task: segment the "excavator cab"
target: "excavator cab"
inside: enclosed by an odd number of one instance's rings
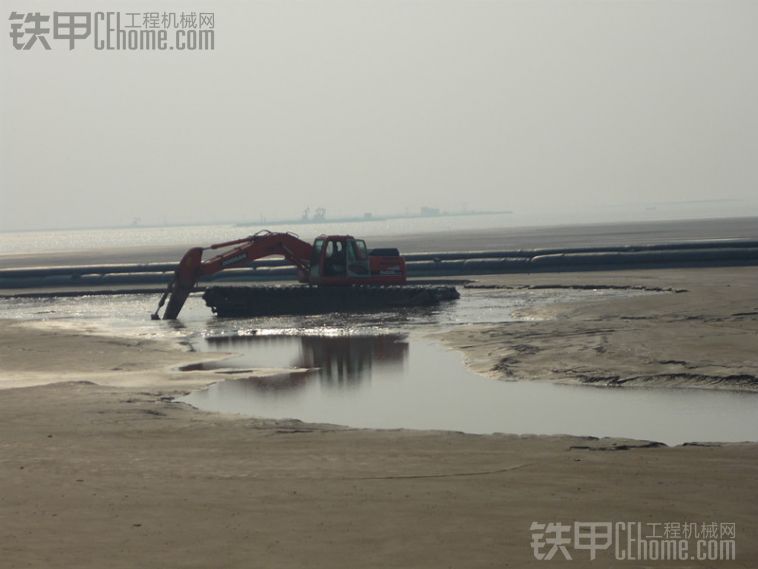
[[[348,236],[320,236],[314,242],[310,266],[309,282],[323,284],[354,284],[353,279],[361,279],[370,277],[371,273],[368,250],[365,241]]]

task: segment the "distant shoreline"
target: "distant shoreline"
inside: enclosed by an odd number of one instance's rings
[[[611,215],[607,218],[597,219],[556,218],[552,214],[541,218],[531,214],[506,210],[459,213],[448,215],[410,215],[406,217],[394,217],[390,215],[373,216],[368,219],[358,216],[339,218],[331,218],[303,224],[301,219],[293,220],[291,224],[312,225],[335,223],[357,223],[369,221],[391,221],[397,219],[420,219],[427,220],[442,219],[446,217],[458,218],[468,216],[513,215],[514,224],[507,227],[513,230],[615,226],[641,226],[650,225],[736,222],[740,223],[753,222],[758,229],[758,216],[753,213],[740,215],[722,215],[706,216],[700,215],[659,217],[655,218],[629,217],[617,218]],[[262,224],[279,225],[279,221],[248,221],[230,220],[226,219],[212,222],[213,223],[192,221],[159,224],[151,223],[135,225],[131,224],[65,227],[24,228],[7,229],[0,227],[0,241],[4,235],[20,235],[34,233],[61,233],[72,232],[171,229],[214,227],[250,227]],[[471,231],[470,227],[460,231]]]
[[[273,220],[264,219],[260,221],[241,222],[234,225],[237,227],[242,227],[257,226],[262,224],[274,226],[283,225],[310,225],[330,223],[375,222],[402,219],[437,219],[455,217],[480,216],[489,215],[502,215],[513,214],[512,210],[499,210],[495,211],[473,211],[403,214],[392,214],[377,216],[371,214],[362,216],[353,216],[330,218],[297,218]]]

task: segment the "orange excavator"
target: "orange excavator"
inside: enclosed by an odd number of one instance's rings
[[[206,249],[229,249],[203,262],[202,257],[206,248],[197,247],[189,249],[182,258],[152,317],[160,320],[159,312],[168,297],[168,302],[163,319],[172,320],[177,318],[187,298],[202,277],[214,274],[225,269],[244,267],[259,259],[270,256],[281,256],[297,267],[298,280],[302,283],[327,287],[349,287],[355,285],[402,285],[406,283],[406,262],[396,249],[382,249],[368,250],[365,241],[348,235],[320,235],[311,245],[292,233],[278,233],[265,230],[245,238],[212,245]]]

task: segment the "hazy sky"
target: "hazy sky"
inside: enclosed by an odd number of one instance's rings
[[[128,224],[137,216],[145,223],[205,222],[299,216],[305,206],[326,208],[330,214],[404,211],[422,206],[572,211],[584,208],[729,198],[732,210],[758,216],[758,2],[754,1],[428,1],[245,1],[168,2],[164,0],[109,2],[64,0],[34,2],[34,10],[197,11],[215,11],[216,49],[211,52],[96,52],[88,42],[69,52],[59,41],[49,50],[15,51],[11,46],[7,16],[12,10],[27,12],[32,4],[18,0],[1,0],[4,9],[1,100],[0,230]]]

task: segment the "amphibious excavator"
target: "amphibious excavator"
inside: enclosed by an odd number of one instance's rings
[[[204,292],[204,299],[217,315],[228,316],[315,313],[425,305],[458,298],[455,287],[406,285],[406,262],[397,249],[387,248],[369,250],[364,240],[348,235],[321,235],[311,244],[301,240],[296,234],[264,230],[244,238],[212,245],[206,248],[196,247],[189,249],[182,258],[152,317],[160,320],[159,312],[168,297],[168,303],[162,319],[172,320],[177,318],[186,300],[200,279],[226,269],[250,266],[256,260],[271,256],[281,256],[297,268],[299,286],[211,286]],[[202,257],[205,249],[226,251],[204,261]]]

